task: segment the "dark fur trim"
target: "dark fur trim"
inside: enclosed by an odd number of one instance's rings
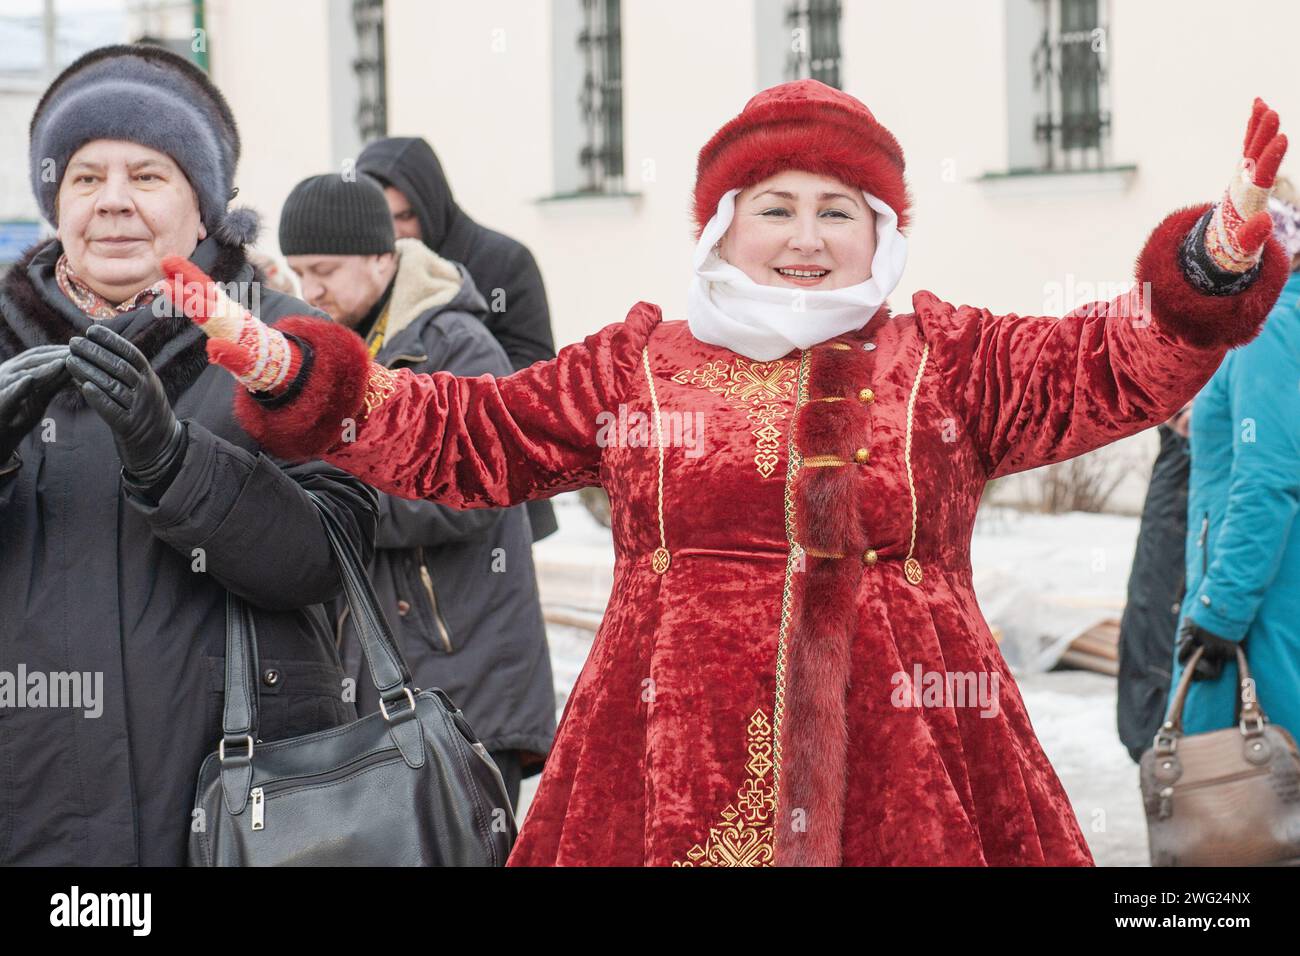
[[[848,738],[846,704],[855,614],[828,614],[826,609],[854,607],[858,575],[846,572],[857,567],[850,559],[808,559],[794,592],[787,650],[787,682],[800,692],[788,694],[782,728],[783,771],[775,820],[775,863],[779,866],[837,866],[841,863],[842,831],[846,799]]]
[[[821,348],[811,350],[807,387],[809,399],[796,413],[793,438],[802,457],[832,453],[849,461],[839,466],[801,468],[793,478],[794,538],[801,546],[842,557],[804,556],[804,571],[795,574],[786,650],[787,695],[781,732],[783,764],[775,838],[775,863],[781,866],[836,866],[840,864],[847,781],[848,751],[846,706],[854,632],[857,625],[855,592],[862,578],[862,556],[870,544],[862,497],[871,493],[872,483],[864,479],[863,465],[851,460],[856,447],[870,431],[869,408],[856,397],[859,389],[870,383],[871,358],[860,349]],[[887,321],[889,312],[884,307],[873,321]],[[843,398],[835,402],[815,401],[830,396]],[[803,821],[803,830],[791,826]]]
[[[805,547],[824,552],[844,554],[846,560],[853,560],[868,546],[859,513],[858,498],[862,482],[861,465],[852,462],[841,466],[801,468],[792,485],[792,494],[796,503],[796,516],[799,525],[796,540]],[[808,516],[817,516],[817,520],[808,520]]]
[[[796,416],[796,425],[798,446],[805,455],[838,455],[847,459],[851,458],[863,436],[871,433],[871,420],[865,407],[855,396],[836,402],[811,401],[802,406]]]
[[[52,98],[65,84],[91,65],[101,61],[123,56],[134,56],[161,67],[175,70],[197,87],[211,100],[233,145],[235,157],[239,157],[240,145],[238,131],[233,113],[224,97],[203,71],[193,63],[165,48],[149,44],[113,44],[90,50],[65,68],[45,90],[34,111],[29,127],[29,138],[42,114]]]
[[[370,360],[364,341],[353,331],[328,320],[305,316],[290,316],[276,323],[278,330],[309,342],[313,353],[313,362],[301,393],[281,407],[269,410],[256,401],[246,388],[235,388],[235,414],[242,427],[268,452],[284,459],[301,460],[318,458],[330,447],[340,441],[344,419],[360,421]]]
[[[102,46],[85,54],[61,72],[42,95],[29,126],[29,174],[33,192],[47,221],[56,222],[56,192],[70,158],[87,142],[104,138],[128,140],[165,152],[177,161],[195,191],[203,221],[214,236],[229,244],[242,244],[249,231],[246,215],[229,225],[227,207],[236,192],[233,185],[241,147],[234,116],[223,96],[200,69],[185,58],[152,44]],[[44,176],[48,163],[53,163],[55,177]]]
[[[246,246],[255,242],[261,227],[260,215],[250,207],[238,207],[229,210],[212,234],[225,246]]]
[[[60,312],[44,298],[27,273],[29,265],[54,239],[31,248],[8,272],[0,289],[0,361],[9,358],[30,347],[45,344],[65,344],[79,333]],[[163,385],[169,400],[175,402],[208,365],[204,337],[187,317],[181,316],[163,316],[148,325],[132,342],[149,360]],[[242,249],[223,245],[211,273],[219,281],[234,281],[246,264]],[[84,398],[72,382],[58,392],[52,401],[66,408],[78,408],[85,404]],[[188,345],[156,362],[172,340],[183,335],[193,339]]]
[[[810,393],[810,398],[856,395],[856,391],[868,383],[874,365],[869,354],[855,345],[848,349],[824,348],[813,349],[810,355],[809,378],[811,387],[815,384],[819,390],[816,394]],[[883,321],[883,317],[874,321]]]
[[[1234,296],[1211,295],[1200,291],[1190,282],[1180,260],[1180,243],[1208,208],[1209,203],[1177,210],[1159,224],[1149,238],[1138,258],[1136,272],[1139,293],[1145,283],[1150,283],[1150,304],[1153,320],[1170,335],[1199,348],[1225,348],[1243,345],[1257,335],[1289,277],[1289,258],[1279,243],[1271,236],[1265,244],[1258,277],[1248,288]]]

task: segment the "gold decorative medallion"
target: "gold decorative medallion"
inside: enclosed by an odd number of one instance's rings
[[[670,567],[670,555],[667,549],[663,547],[659,547],[652,553],[652,565],[653,569],[656,573],[663,574]]]
[[[909,558],[905,561],[904,568],[904,572],[907,580],[914,585],[919,585],[923,579],[921,564],[914,558]]]
[[[696,844],[687,851],[685,860],[673,862],[673,866],[698,867],[752,867],[772,865],[774,847],[771,817],[775,811],[775,790],[772,782],[773,762],[773,728],[764,711],[760,707],[752,714],[747,727],[747,776],[736,792],[736,799],[722,810],[720,822],[709,829],[709,838],[702,844]]]
[[[778,462],[783,422],[789,412],[786,402],[793,395],[797,379],[798,362],[794,360],[778,360],[771,362],[754,362],[739,356],[730,362],[711,361],[695,369],[680,371],[672,376],[672,381],[705,389],[719,395],[734,406],[744,409],[753,426],[752,433],[756,440],[755,464],[760,475],[765,478],[772,476]]]

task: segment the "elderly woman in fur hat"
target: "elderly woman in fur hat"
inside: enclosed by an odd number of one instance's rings
[[[636,865],[1090,864],[1093,860],[1068,799],[1037,741],[1015,683],[976,604],[968,550],[978,502],[987,480],[1075,456],[1166,420],[1214,373],[1227,349],[1254,336],[1287,277],[1286,257],[1271,238],[1265,202],[1285,145],[1276,115],[1257,100],[1238,173],[1219,202],[1177,210],[1154,229],[1137,262],[1138,291],[1055,318],[994,314],[920,291],[904,313],[885,306],[905,263],[909,206],[901,146],[859,100],[807,79],[760,92],[701,149],[695,193],[696,269],[684,322],[640,301],[623,320],[508,378],[417,375],[372,364],[355,334],[305,317],[268,328],[217,294],[188,295],[184,283],[206,280],[189,262],[166,263],[174,290],[210,337],[209,354],[239,378],[235,413],[257,439],[287,457],[321,456],[390,493],[463,507],[504,506],[598,483],[610,491],[617,562],[612,600],[572,695],[510,863]],[[684,441],[684,423],[702,421],[703,440]],[[273,356],[274,373],[255,365],[258,353]]]
[[[198,766],[220,737],[228,591],[251,605],[261,651],[261,723],[254,734],[271,740],[355,720],[322,603],[340,591],[330,545],[307,490],[315,491],[365,550],[372,544],[377,512],[373,491],[337,468],[317,462],[281,469],[231,417],[232,380],[207,362],[203,334],[185,318],[162,315],[160,258],[177,255],[234,288],[255,288],[245,249],[257,222],[251,213],[227,210],[241,144],[227,102],[196,66],[160,48],[116,46],[87,53],[56,78],[38,104],[31,125],[31,182],[39,203],[58,236],[33,248],[6,276],[0,301],[0,809],[0,864],[178,865],[185,862]],[[300,301],[267,290],[248,305],[267,322],[311,311]]]

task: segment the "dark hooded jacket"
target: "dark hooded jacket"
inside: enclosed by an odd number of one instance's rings
[[[1166,425],[1159,426],[1160,450],[1154,465],[1143,511],[1120,629],[1117,717],[1118,732],[1133,761],[1138,761],[1145,750],[1149,749],[1167,706],[1173,653],[1185,581],[1183,558],[1186,534],[1190,461],[1188,440]]]
[[[377,516],[376,494],[359,480],[319,461],[284,467],[266,455],[232,418],[234,378],[207,362],[204,334],[184,316],[157,317],[147,305],[105,321],[148,356],[189,436],[180,471],[155,502],[126,487],[110,430],[70,382],[52,398],[43,423],[18,446],[20,466],[0,476],[0,672],[102,674],[102,693],[94,707],[0,707],[0,863],[59,865],[183,865],[199,768],[220,737],[228,588],[251,605],[259,650],[260,739],[271,740],[312,732],[354,719],[325,606],[341,591],[331,549],[307,488],[320,495],[367,557],[371,552]],[[5,277],[0,305],[0,360],[40,344],[65,343],[91,325],[58,288],[52,272],[61,247],[53,240],[34,250]],[[254,275],[241,250],[208,238],[191,259],[219,281],[249,281]],[[271,324],[287,314],[313,314],[302,302],[264,289],[253,310]]]
[[[555,699],[550,660],[531,552],[531,537],[525,508],[458,510],[423,500],[408,500],[381,493],[375,555],[369,569],[379,602],[391,622],[417,686],[442,688],[461,709],[488,751],[520,750],[524,777],[540,772],[556,732]],[[387,296],[385,336],[375,361],[420,373],[444,370],[462,376],[511,375],[510,363],[481,320],[486,306],[464,266],[435,256],[415,238],[398,240],[398,270]],[[364,714],[378,708],[378,698],[367,675],[350,615],[340,604],[338,622],[344,666],[356,680],[358,709]]]
[[[426,140],[416,137],[392,137],[371,142],[359,155],[357,169],[402,192],[419,220],[423,243],[443,258],[465,265],[488,305],[482,320],[502,347],[515,371],[556,356],[544,284],[534,257],[524,244],[475,222],[456,203],[439,161]],[[548,501],[540,500],[527,503],[534,541],[541,540],[558,529],[553,508]]]

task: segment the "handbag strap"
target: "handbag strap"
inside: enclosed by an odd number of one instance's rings
[[[1204,647],[1197,647],[1186,662],[1174,695],[1170,702],[1165,719],[1155,737],[1155,745],[1157,752],[1173,751],[1174,739],[1183,735],[1183,711],[1197,664],[1204,653]],[[1244,650],[1239,643],[1235,646],[1239,675],[1238,697],[1240,705],[1239,725],[1243,735],[1259,735],[1267,718],[1258,700]]]
[[[380,698],[380,711],[388,727],[390,737],[410,768],[417,769],[424,766],[426,759],[424,733],[416,717],[416,702],[411,687],[411,674],[380,605],[359,553],[345,532],[338,518],[313,491],[307,490],[306,494],[317,507],[333,549],[356,633],[360,641],[371,678]]]
[[[256,682],[259,668],[256,638],[251,612],[247,604],[227,590],[226,599],[226,649],[222,730],[223,734],[218,750],[223,787],[227,805],[233,814],[241,812],[248,797],[252,773],[252,758],[258,723],[259,696]]]
[[[354,545],[344,532],[338,518],[313,491],[307,490],[307,494],[318,508],[334,552],[347,600],[373,683],[387,712],[387,705],[409,697],[410,672],[377,599],[371,582]]]
[[[423,767],[425,761],[424,740],[418,721],[411,720],[416,710],[409,669],[391,631],[357,551],[336,517],[315,492],[304,489],[321,517],[332,550],[372,680],[380,697],[380,705],[391,738],[411,768]],[[246,805],[251,787],[253,754],[258,724],[258,658],[255,628],[249,607],[232,593],[227,592],[227,628],[223,735],[218,751],[225,802],[230,814],[240,814]]]

